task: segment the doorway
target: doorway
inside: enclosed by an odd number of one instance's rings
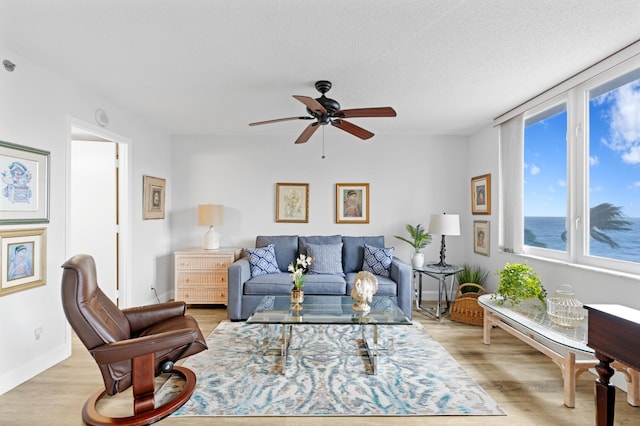
[[[126,307],[128,302],[128,289],[126,285],[126,258],[127,200],[128,176],[126,172],[128,143],[125,138],[87,124],[73,120],[69,126],[67,221],[67,258],[80,253],[90,254],[95,259],[98,284],[103,292],[120,307]]]

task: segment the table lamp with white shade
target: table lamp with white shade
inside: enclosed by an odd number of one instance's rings
[[[221,205],[208,204],[198,205],[198,224],[201,226],[209,226],[209,228],[205,235],[204,242],[204,249],[210,250],[220,249],[220,235],[215,231],[214,227],[223,224],[223,206]]]
[[[432,265],[437,267],[446,268],[450,266],[445,261],[445,236],[460,236],[460,224],[459,215],[442,213],[443,214],[432,214],[430,218],[429,229],[430,234],[442,235],[440,255],[440,262]]]

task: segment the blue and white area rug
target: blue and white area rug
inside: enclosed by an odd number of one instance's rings
[[[360,326],[322,326],[298,325],[294,326],[289,358],[286,363],[285,374],[281,374],[282,360],[279,351],[279,330],[269,345],[263,342],[264,326],[224,321],[207,338],[209,349],[187,359],[184,365],[195,372],[198,382],[193,396],[174,416],[338,416],[392,415],[409,416],[456,415],[505,415],[497,403],[471,378],[440,344],[429,335],[419,323],[408,326],[379,326],[379,338],[392,353],[379,356],[377,375],[372,375],[368,357],[362,356],[363,344]],[[169,379],[162,388],[159,395],[170,396],[179,386],[180,380]]]

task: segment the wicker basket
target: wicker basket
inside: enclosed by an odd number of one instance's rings
[[[454,299],[452,303],[450,316],[451,320],[472,325],[483,325],[484,315],[484,309],[479,305],[477,300],[480,295],[487,293],[487,290],[483,287],[477,284],[471,283],[464,283],[459,286]],[[462,287],[476,287],[479,291],[477,292],[471,292],[461,293]]]

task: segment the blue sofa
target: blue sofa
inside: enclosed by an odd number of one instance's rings
[[[288,265],[294,262],[300,253],[307,254],[307,245],[342,244],[342,267],[344,274],[306,274],[306,281],[304,287],[305,294],[338,295],[350,295],[355,275],[362,270],[365,244],[373,247],[384,248],[384,236],[313,236],[279,235],[277,236],[257,236],[255,247],[266,247],[273,243],[279,272],[270,273],[252,277],[249,259],[246,253],[228,268],[228,318],[233,321],[246,320],[253,312],[265,295],[289,295],[292,288],[292,280],[288,271]],[[412,266],[393,256],[388,277],[377,275],[378,285],[377,295],[390,296],[408,317],[412,317]]]

